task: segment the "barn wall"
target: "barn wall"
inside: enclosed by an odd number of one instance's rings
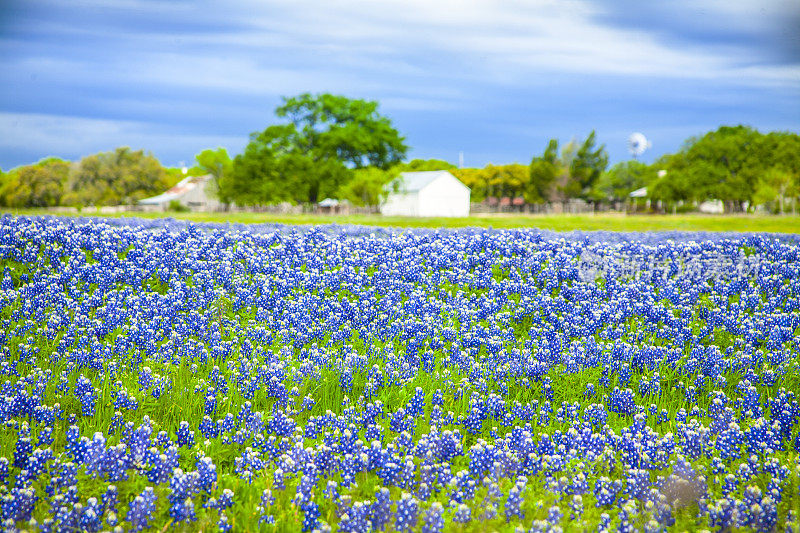
[[[210,179],[199,183],[193,188],[181,196],[180,201],[183,204],[195,209],[215,210],[220,206],[219,201],[214,197],[209,194],[208,189],[213,187],[213,184],[209,183]]]
[[[443,176],[430,183],[419,192],[420,198],[419,216],[440,217],[465,217],[469,215],[470,201],[470,191],[455,179]]]
[[[220,203],[214,195],[209,194],[209,189],[213,189],[214,186],[210,179],[199,179],[197,183],[191,188],[182,193],[177,199],[181,204],[188,207],[193,210],[210,211],[216,210],[220,207]]]
[[[389,194],[386,200],[381,206],[380,210],[382,215],[391,216],[419,216],[418,194],[415,192],[410,193],[395,193]]]

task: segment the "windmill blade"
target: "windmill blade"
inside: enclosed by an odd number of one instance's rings
[[[641,133],[635,131],[628,139],[628,149],[631,154],[635,157],[639,156],[647,149],[651,147],[650,141]]]

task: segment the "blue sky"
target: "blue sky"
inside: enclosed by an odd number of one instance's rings
[[[623,0],[435,1],[428,0],[159,2],[148,0],[93,1],[4,0],[0,5],[0,165],[4,169],[52,155],[71,159],[123,145],[150,150],[167,166],[190,161],[203,148],[224,146],[234,155],[242,150],[250,133],[277,122],[273,112],[281,97],[307,92],[331,92],[378,101],[411,146],[410,157],[439,158],[457,162],[461,150],[467,166],[527,161],[543,151],[549,138],[583,138],[594,128],[614,162],[627,159],[626,138],[634,131],[642,131],[654,144],[643,160],[677,150],[685,139],[725,124],[747,124],[763,130],[800,130],[800,4],[795,0],[680,0],[649,2]]]

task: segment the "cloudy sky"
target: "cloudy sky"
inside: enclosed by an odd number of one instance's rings
[[[203,148],[224,146],[234,155],[242,150],[250,133],[276,122],[273,112],[282,97],[307,92],[331,92],[380,101],[380,109],[406,137],[411,157],[440,158],[456,162],[462,150],[466,166],[525,161],[542,152],[549,138],[583,138],[594,128],[615,162],[627,158],[626,139],[633,131],[641,131],[654,143],[644,160],[677,150],[684,139],[725,124],[747,124],[763,130],[800,130],[800,4],[795,0],[673,0],[669,2],[618,0],[437,1],[423,0],[160,1],[150,0],[4,0],[0,5],[0,166],[4,169],[54,155],[70,159],[123,145],[150,150],[167,166],[188,162]]]

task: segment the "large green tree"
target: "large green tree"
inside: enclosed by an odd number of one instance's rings
[[[524,196],[527,203],[546,203],[553,199],[553,189],[557,179],[561,171],[561,165],[558,155],[558,149],[559,143],[557,139],[551,139],[542,156],[533,158],[528,169],[528,184],[524,191]]]
[[[667,174],[654,191],[656,199],[677,200],[700,202],[711,199],[723,200],[727,211],[742,211],[745,202],[753,203],[760,175],[774,163],[762,135],[756,129],[741,125],[734,127],[724,126],[701,137],[690,137],[679,152],[670,156],[666,165]],[[672,191],[663,195],[662,191]]]
[[[414,159],[408,162],[403,162],[395,164],[388,170],[390,177],[393,178],[403,172],[435,171],[442,170],[452,171],[458,167],[446,161],[437,159]]]
[[[792,212],[796,212],[797,204],[800,193],[800,134],[789,132],[771,132],[763,136],[761,143],[763,156],[771,164],[770,168],[760,174],[756,189],[755,201],[764,200],[765,192],[774,191],[774,196],[771,202],[779,213],[790,208]]]
[[[591,199],[591,188],[608,165],[609,157],[604,145],[596,146],[596,135],[594,129],[578,147],[574,155],[565,166],[569,171],[568,178],[563,188],[565,195],[570,198],[578,198]]]
[[[378,102],[349,98],[340,95],[304,93],[296,97],[284,98],[283,104],[276,109],[276,116],[288,118],[300,134],[297,140],[300,147],[315,158],[333,158],[345,163],[351,168],[360,168],[371,166],[385,169],[403,160],[408,148],[404,143],[404,139],[392,125],[390,119],[378,113]]]
[[[259,133],[253,133],[244,153],[235,158],[230,180],[222,180],[222,190],[238,203],[270,203],[284,201],[313,203],[326,196],[335,195],[342,185],[354,176],[352,171],[370,166],[385,170],[402,160],[407,150],[404,139],[392,125],[389,119],[379,113],[377,102],[349,98],[337,95],[305,93],[285,100],[276,110],[276,115],[289,120],[288,124],[272,126]]]
[[[482,202],[492,193],[488,184],[488,175],[483,168],[460,168],[450,170],[452,174],[456,177],[471,190],[470,197],[471,202]]]
[[[70,181],[69,192],[64,198],[64,202],[73,205],[111,205],[130,204],[144,198],[162,193],[169,187],[170,181],[166,171],[152,154],[139,150],[134,151],[127,147],[121,147],[109,152],[104,152],[84,157],[80,162]]]
[[[608,155],[604,145],[596,146],[596,135],[593,130],[582,143],[572,140],[559,149],[559,143],[557,139],[550,140],[542,156],[534,157],[528,167],[528,178],[524,193],[527,203],[540,203],[554,201],[563,201],[573,198],[593,199],[593,186],[608,165]]]
[[[352,170],[335,158],[317,158],[301,149],[302,136],[293,124],[271,126],[259,133],[254,133],[244,152],[235,158],[230,178],[224,177],[221,183],[222,195],[242,205],[255,205],[284,202],[315,202],[323,197],[331,195],[352,175]]]
[[[70,162],[55,158],[47,158],[37,163],[18,168],[9,173],[2,193],[4,203],[12,207],[50,207],[60,205],[64,192],[64,188],[70,174]]]
[[[295,148],[295,141],[292,137],[298,134],[293,125],[278,125],[268,127],[264,131],[251,134],[250,140],[243,153],[235,157],[232,172],[228,175],[224,175],[220,184],[221,194],[232,199],[240,205],[255,205],[281,202],[294,200],[296,182],[298,177],[292,170],[302,169],[303,156]]]
[[[10,206],[8,199],[9,194],[13,191],[16,183],[16,177],[13,170],[8,172],[4,172],[0,171],[0,206]]]
[[[507,197],[515,197],[522,196],[529,181],[529,167],[518,163],[510,163],[512,164],[498,165],[489,164],[483,169],[484,177],[488,190],[492,196],[500,198]]]

